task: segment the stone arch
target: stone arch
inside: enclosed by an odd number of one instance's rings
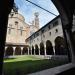
[[[34,46],[32,44],[32,54],[34,54]]]
[[[42,55],[46,54],[44,52],[44,43],[42,41],[40,44],[40,54]]]
[[[49,55],[53,55],[54,54],[53,49],[53,48],[52,44],[50,40],[47,40],[46,43],[46,54]]]
[[[13,47],[12,46],[8,46],[6,50],[6,56],[14,55],[13,54]]]
[[[19,46],[18,45],[15,49],[15,55],[21,55],[21,47]]]
[[[27,46],[24,46],[22,53],[23,55],[28,54],[28,50]]]
[[[39,49],[37,44],[35,44],[35,54],[38,55],[39,55]]]
[[[67,51],[65,46],[66,46],[64,38],[60,36],[58,36],[56,37],[54,43],[55,41],[55,54],[58,55],[63,55],[67,54]]]

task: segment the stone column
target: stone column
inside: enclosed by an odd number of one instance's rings
[[[13,57],[15,54],[15,48],[17,47],[13,47]]]
[[[53,46],[53,51],[55,56],[55,46]]]
[[[74,43],[71,30],[65,30],[67,38],[69,44],[72,57],[71,59],[72,63],[75,63],[75,50]]]
[[[28,49],[28,56],[29,54],[29,47],[27,47]]]
[[[35,54],[35,45],[34,47],[34,56]]]
[[[7,45],[6,47],[5,45],[4,55],[5,57],[6,53]]]
[[[21,47],[21,54],[22,56],[23,48],[23,47]]]
[[[31,50],[31,56],[32,54],[32,46],[30,50]]]
[[[44,49],[45,57],[47,55],[46,50],[46,45],[44,45]]]
[[[39,56],[40,54],[40,47],[38,45],[39,51]]]

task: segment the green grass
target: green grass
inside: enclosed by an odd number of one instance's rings
[[[40,59],[33,56],[24,55],[26,56],[22,55],[24,56],[18,56],[20,55],[16,56],[16,58],[6,58],[4,59],[4,63],[9,62],[15,62],[19,61],[32,60],[40,60]]]
[[[46,60],[35,58],[37,57],[31,56],[15,56],[17,57],[13,59],[9,58],[11,59],[4,59],[4,68],[3,69],[4,75],[26,75],[26,74],[35,72],[39,71],[50,68],[60,65],[65,64],[68,62],[66,61],[62,61],[50,60],[44,59]]]

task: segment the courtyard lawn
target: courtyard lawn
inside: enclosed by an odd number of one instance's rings
[[[40,59],[33,56],[26,55],[22,55],[21,57],[21,55],[17,55],[17,56],[10,58],[6,58],[4,59],[4,63],[9,62],[14,62],[23,61],[26,60],[24,61],[31,60],[40,60]]]
[[[35,72],[39,71],[50,68],[60,65],[68,63],[68,61],[62,61],[64,60],[59,61],[53,60],[41,59],[37,58],[34,56],[16,56],[16,58],[11,58],[7,59],[9,58],[6,59],[5,57],[4,62],[3,71],[4,75],[26,75],[26,74]]]

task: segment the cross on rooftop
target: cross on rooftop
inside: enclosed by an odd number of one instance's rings
[[[21,30],[20,31],[22,37],[23,31],[26,31],[22,29],[24,28],[23,27],[19,27],[21,28],[17,30]]]
[[[9,24],[8,29],[8,33],[10,34],[12,29],[14,29],[12,26],[12,24]]]

